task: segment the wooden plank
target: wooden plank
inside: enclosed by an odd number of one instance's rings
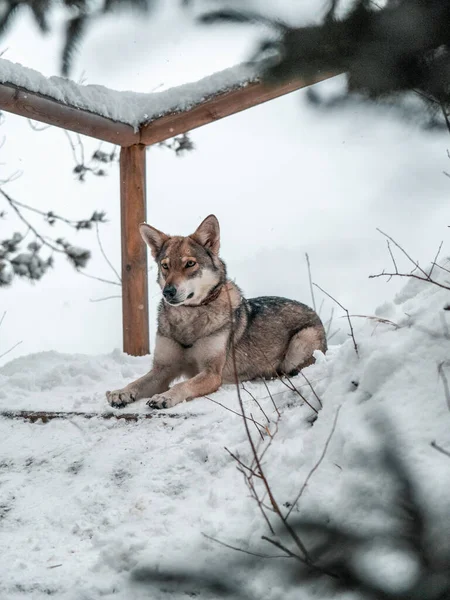
[[[121,149],[120,159],[121,213],[122,265],[122,301],[123,323],[123,351],[131,355],[138,356],[149,354],[149,324],[147,250],[139,232],[139,224],[146,220],[146,149],[144,145],[136,145]]]
[[[99,139],[104,141],[123,146],[129,146],[139,142],[139,132],[135,132],[130,125],[114,121],[87,111],[64,104],[54,99],[7,84],[0,84],[0,109],[17,115]]]
[[[187,111],[166,115],[142,126],[140,132],[140,142],[146,145],[157,143],[247,109],[335,76],[337,73],[321,73],[307,79],[298,79],[282,84],[267,85],[260,82],[251,83],[244,87],[216,95]]]
[[[287,83],[268,85],[257,81],[237,89],[218,93],[200,102],[188,110],[163,116],[141,126],[140,131],[135,132],[130,125],[115,121],[76,107],[65,104],[59,101],[8,83],[0,84],[0,109],[34,120],[126,147],[140,143],[147,145],[157,143],[228,116],[337,75],[336,73],[321,73],[306,79],[296,79]]]
[[[39,422],[46,423],[52,420],[62,420],[75,418],[108,420],[112,419],[136,422],[156,418],[181,418],[185,419],[193,415],[182,415],[174,413],[153,412],[145,413],[139,413],[109,412],[103,413],[72,411],[69,412],[57,411],[10,410],[12,411],[0,411],[0,417],[12,420],[24,420],[32,423]]]

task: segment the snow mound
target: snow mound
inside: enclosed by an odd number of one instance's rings
[[[0,596],[11,600],[28,597],[38,600],[52,594],[68,600],[93,599],[104,596],[118,599],[183,598],[187,595],[158,588],[151,591],[132,576],[136,569],[149,566],[157,571],[177,567],[205,573],[226,572],[228,580],[270,600],[298,598],[298,593],[280,573],[279,560],[260,561],[250,579],[239,554],[208,539],[202,533],[242,548],[270,555],[274,550],[260,538],[269,532],[225,446],[246,463],[250,455],[241,417],[225,409],[240,411],[234,388],[228,385],[212,396],[212,401],[202,398],[162,413],[160,418],[134,423],[76,419],[38,424],[0,419],[2,446],[0,460],[1,517],[3,561],[0,570]],[[450,486],[450,459],[430,446],[433,441],[450,451],[450,414],[441,373],[450,379],[449,342],[450,334],[449,291],[430,284],[413,281],[392,301],[379,308],[380,317],[389,313],[391,323],[369,320],[355,327],[359,358],[350,339],[304,371],[324,405],[314,421],[314,411],[280,382],[269,382],[269,389],[281,412],[278,430],[264,459],[266,473],[279,506],[289,506],[323,451],[339,409],[338,421],[324,460],[312,476],[292,514],[318,518],[354,529],[388,527],[375,504],[390,501],[394,488],[376,466],[384,439],[397,438],[399,456],[408,466],[422,496],[428,498],[433,548],[448,547],[450,536],[448,493]],[[37,410],[46,402],[54,409],[72,409],[76,403],[101,412],[106,406],[101,390],[119,386],[147,370],[146,359],[133,359],[116,352],[104,357],[71,356],[50,352],[17,359],[0,369],[1,410],[19,406]],[[403,556],[383,555],[358,558],[364,569],[376,563],[378,572],[398,588],[415,576],[415,566]],[[276,414],[265,385],[251,382],[243,394],[246,412],[264,424],[266,412],[272,432]],[[329,598],[322,580],[302,584],[302,599]],[[301,374],[293,381],[310,404],[317,407],[317,400]],[[176,413],[183,418],[169,419],[169,413]],[[259,399],[260,410],[249,394]],[[332,598],[350,598],[343,593]],[[258,441],[255,426],[250,429]],[[139,402],[136,410],[146,410]]]
[[[113,90],[101,85],[82,85],[68,79],[54,76],[49,78],[34,70],[4,59],[0,59],[0,83],[10,85],[51,98],[69,106],[82,109],[107,118],[133,126],[137,130],[139,126],[164,115],[184,111],[222,92],[240,88],[257,79],[257,69],[247,64],[238,65],[204,78],[196,82],[189,83],[162,91],[150,93],[139,93]]]

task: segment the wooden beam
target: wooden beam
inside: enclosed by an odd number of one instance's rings
[[[205,100],[200,101],[190,109],[161,116],[146,124],[142,124],[139,131],[135,131],[130,125],[112,120],[82,109],[62,103],[58,100],[27,90],[9,83],[0,84],[0,109],[34,120],[125,147],[131,146],[139,143],[147,145],[157,143],[268,101],[337,75],[336,73],[321,73],[307,79],[296,79],[286,83],[269,85],[257,81],[242,87],[214,94]]]
[[[149,354],[148,274],[147,269],[147,248],[140,235],[138,225],[146,220],[146,149],[144,145],[135,145],[121,149],[120,161],[122,266],[122,301],[123,323],[123,351],[131,355],[138,356]]]
[[[123,146],[129,146],[139,142],[139,132],[135,132],[131,126],[95,114],[88,111],[67,105],[48,97],[8,84],[0,84],[0,109],[24,117],[102,140]]]
[[[334,73],[323,73],[307,79],[296,79],[287,83],[270,85],[259,82],[255,82],[234,90],[220,93],[184,112],[168,114],[141,126],[140,133],[140,143],[147,145],[157,143],[247,109],[338,75]]]

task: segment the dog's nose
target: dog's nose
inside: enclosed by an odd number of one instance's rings
[[[174,285],[169,285],[164,287],[163,291],[163,295],[165,299],[169,301],[174,299],[175,295],[176,297],[177,290]]]

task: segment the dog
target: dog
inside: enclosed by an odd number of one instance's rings
[[[142,398],[149,399],[147,403],[152,409],[170,408],[182,402],[213,393],[223,384],[262,378],[268,379],[285,375],[292,376],[314,362],[314,350],[327,351],[325,330],[317,313],[303,303],[279,297],[262,297],[245,299],[239,288],[228,279],[225,263],[219,258],[220,236],[219,221],[211,214],[199,226],[194,233],[186,237],[168,235],[145,223],[140,225],[140,232],[158,266],[158,280],[163,296],[158,311],[158,324],[154,354],[153,367],[150,372],[122,389],[106,392],[108,402],[115,407],[123,407]],[[170,387],[171,382],[183,376],[187,379]]]

